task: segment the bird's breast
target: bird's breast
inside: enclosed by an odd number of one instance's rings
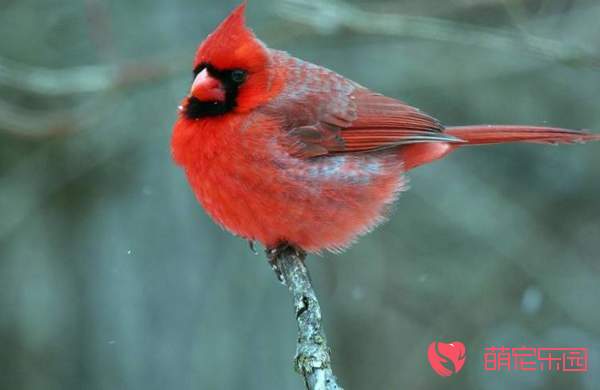
[[[212,137],[194,137],[188,141],[189,155],[182,158],[183,165],[194,192],[207,213],[219,224],[236,235],[259,241],[268,246],[276,245],[282,241],[290,242],[309,251],[318,251],[324,249],[338,250],[348,245],[356,237],[372,228],[383,220],[387,204],[391,203],[403,187],[402,164],[397,152],[392,151],[364,154],[344,154],[307,158],[294,157],[283,143],[279,142],[274,129],[241,126],[235,128],[231,135],[223,137],[229,129],[221,129],[221,133],[207,133]]]

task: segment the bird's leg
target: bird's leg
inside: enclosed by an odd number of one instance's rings
[[[251,251],[254,255],[258,255],[258,253],[255,248],[255,244],[254,240],[250,239],[247,240],[250,249]]]

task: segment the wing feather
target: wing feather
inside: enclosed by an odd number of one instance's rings
[[[279,115],[285,118],[284,131],[288,137],[292,153],[297,156],[307,158],[331,154],[365,152],[377,151],[409,144],[432,142],[463,142],[459,139],[444,132],[443,126],[434,118],[403,102],[371,91],[327,69],[279,53],[281,64],[292,70],[287,81],[287,91],[269,107],[273,114]]]
[[[340,129],[340,135],[344,143],[344,148],[334,152],[360,152],[384,149],[408,144],[428,142],[457,142],[456,138],[443,133],[443,126],[434,118],[398,100],[361,88],[353,92],[350,99],[356,105],[356,117],[349,126]]]

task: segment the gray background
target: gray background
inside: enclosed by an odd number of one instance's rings
[[[191,82],[191,60],[196,46],[237,3],[232,1],[168,0],[6,1],[0,3],[0,344],[0,389],[302,389],[302,381],[290,368],[295,345],[295,322],[287,291],[277,283],[262,254],[254,257],[244,242],[217,228],[197,205],[181,171],[170,162],[169,139],[177,105]],[[511,145],[462,150],[444,160],[411,172],[411,190],[401,197],[389,222],[341,255],[312,256],[308,261],[322,303],[337,376],[347,389],[600,389],[600,205],[600,145],[562,146]],[[600,3],[592,0],[555,1],[493,0],[314,2],[290,6],[290,2],[250,0],[248,22],[267,44],[333,69],[373,89],[410,102],[449,124],[490,123],[546,124],[600,130],[599,90],[600,82]],[[589,347],[591,368],[587,374],[489,373],[482,369],[484,345]],[[463,372],[449,379],[436,376],[426,362],[426,347],[435,339],[464,341],[469,356]]]

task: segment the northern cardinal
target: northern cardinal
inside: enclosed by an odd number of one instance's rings
[[[445,127],[436,119],[405,103],[372,91],[330,70],[293,57],[285,52],[267,48],[244,23],[245,2],[234,10],[199,46],[194,61],[194,79],[188,94],[180,106],[172,137],[172,150],[175,161],[184,168],[191,186],[202,206],[217,223],[234,234],[251,241],[258,240],[268,249],[288,245],[306,252],[339,251],[349,246],[357,237],[370,231],[386,219],[386,212],[406,186],[403,174],[412,168],[440,159],[458,148],[475,145],[517,142],[548,143],[567,143],[600,140],[600,136],[581,131],[549,127],[492,125]]]

